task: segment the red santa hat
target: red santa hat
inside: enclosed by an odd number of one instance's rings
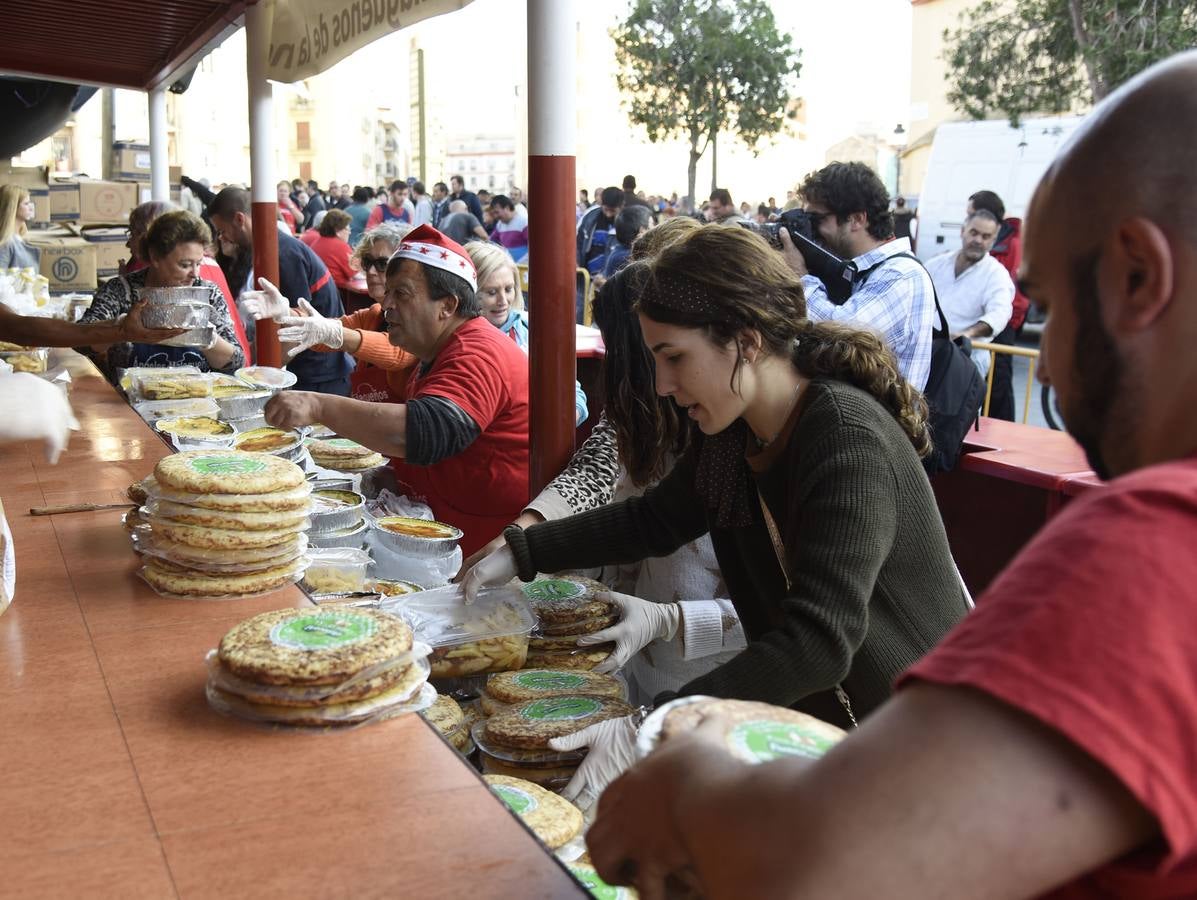
[[[429,266],[435,267],[459,276],[469,284],[472,289],[477,290],[476,271],[472,260],[463,247],[438,230],[427,224],[423,224],[408,232],[391,258],[412,259]]]

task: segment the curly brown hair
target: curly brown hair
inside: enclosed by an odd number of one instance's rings
[[[757,234],[736,226],[706,225],[683,236],[660,250],[648,263],[653,288],[637,303],[637,310],[656,322],[703,330],[715,346],[734,344],[740,354],[738,336],[747,329],[758,332],[765,354],[789,357],[798,372],[807,378],[824,377],[846,382],[870,394],[893,415],[920,456],[926,456],[932,448],[927,406],[922,393],[911,386],[900,373],[895,356],[878,335],[842,323],[809,321],[801,281],[778,254]],[[711,304],[704,311],[682,311],[652,299],[652,293],[678,277],[700,284]],[[739,356],[732,377],[733,389],[744,359]]]
[[[199,243],[206,248],[211,242],[211,232],[202,219],[187,210],[176,210],[164,213],[154,220],[145,235],[144,244],[146,259],[167,257],[180,243]]]

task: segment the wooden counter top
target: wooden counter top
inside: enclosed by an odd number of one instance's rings
[[[144,476],[168,449],[94,370],[76,380],[71,400],[82,426],[57,466],[47,465],[40,444],[0,445],[0,492],[18,553],[15,601],[0,621],[0,808],[5,812],[2,897],[406,897],[551,898],[586,895],[490,793],[471,768],[415,714],[345,732],[312,734],[280,731],[217,715],[206,705],[204,655],[233,624],[260,611],[308,603],[296,587],[242,601],[170,601],[157,596],[135,576],[138,564],[116,510],[37,518],[27,515],[32,505],[121,500],[127,484]]]

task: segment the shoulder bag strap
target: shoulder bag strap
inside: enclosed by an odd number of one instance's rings
[[[793,584],[785,557],[784,546],[776,523],[758,487],[758,499],[777,559],[785,580],[788,591],[793,589]],[[857,721],[855,717],[849,696],[841,684],[836,684],[835,689],[836,697],[847,715],[853,727],[857,726]]]
[[[911,253],[904,251],[892,255],[872,266],[857,273],[855,283],[864,283],[872,272],[895,258],[907,258],[913,260],[926,272],[926,268],[921,261]],[[933,280],[928,272],[928,277],[931,281],[934,301],[939,321],[939,329],[932,333],[934,337],[947,338],[950,334],[946,318],[941,309]]]

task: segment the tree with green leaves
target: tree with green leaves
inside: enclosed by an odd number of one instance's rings
[[[1123,82],[1154,63],[1178,51],[1197,46],[1197,4],[1192,0],[984,0],[961,14],[958,27],[944,31],[949,103],[975,120],[1001,113],[1016,126],[1022,116],[1035,113],[1060,114],[1097,102]]]
[[[799,51],[792,47],[790,35],[779,33],[771,9],[764,0],[634,0],[628,18],[612,31],[618,64],[617,83],[624,95],[632,123],[644,126],[651,142],[682,135],[689,139],[688,194],[693,201],[698,160],[715,145],[720,132],[732,131],[753,151],[762,140],[780,133],[800,69]]]

